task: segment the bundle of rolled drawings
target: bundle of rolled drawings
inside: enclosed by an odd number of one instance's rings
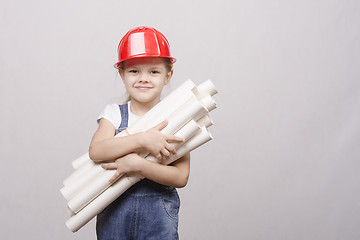
[[[191,80],[187,80],[132,125],[125,131],[119,133],[114,137],[122,137],[127,135],[145,131],[155,126],[166,119],[168,120],[168,124],[161,132],[178,136],[183,137],[185,141],[181,143],[172,143],[176,149],[176,154],[170,156],[168,160],[162,164],[169,164],[202,145],[212,139],[212,136],[208,129],[213,123],[208,113],[216,108],[216,104],[212,97],[217,91],[212,82],[208,80],[197,86]],[[66,221],[66,225],[72,232],[76,232],[133,185],[142,179],[142,176],[134,174],[128,174],[120,176],[113,184],[109,184],[109,179],[115,174],[116,170],[106,170],[101,167],[101,164],[93,162],[87,153],[72,162],[73,167],[75,170],[69,177],[64,180],[64,186],[60,191],[67,202],[70,218]],[[156,158],[148,153],[143,153],[142,156],[151,161],[157,161]]]

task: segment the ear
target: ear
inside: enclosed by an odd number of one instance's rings
[[[173,69],[170,69],[172,70],[168,72],[166,78],[165,85],[167,85],[171,78],[173,74]]]
[[[123,68],[119,68],[118,71],[120,76],[123,81],[124,81],[124,72]]]

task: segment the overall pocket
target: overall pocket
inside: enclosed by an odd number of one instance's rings
[[[169,218],[175,221],[178,221],[178,214],[180,206],[180,200],[178,195],[176,191],[166,194],[165,193],[162,197],[162,200],[163,206]]]

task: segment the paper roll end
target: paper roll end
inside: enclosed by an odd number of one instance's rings
[[[73,222],[71,217],[70,219],[68,219],[65,223],[66,227],[72,232],[74,233],[78,231],[81,227],[77,227],[77,229],[72,222]]]
[[[212,140],[213,138],[213,136],[209,130],[207,129],[208,134],[209,136],[209,140],[208,141]]]
[[[212,120],[208,114],[205,115],[198,120],[197,123],[201,126],[205,126],[207,128],[213,125],[213,121]]]
[[[68,196],[69,197],[66,192],[66,188],[64,187],[59,190],[64,199],[68,200]]]
[[[200,99],[200,101],[203,105],[209,112],[216,108],[216,103],[214,99],[209,95],[205,96],[205,97]]]
[[[217,91],[214,85],[210,79],[208,79],[208,80],[198,85],[197,88],[198,92],[200,97],[207,95],[213,96],[214,95],[218,92]]]

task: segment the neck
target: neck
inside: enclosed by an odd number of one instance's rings
[[[138,116],[142,116],[146,113],[157,104],[160,100],[148,103],[143,103],[135,101],[137,100],[131,99],[131,102],[130,109],[132,113]]]

